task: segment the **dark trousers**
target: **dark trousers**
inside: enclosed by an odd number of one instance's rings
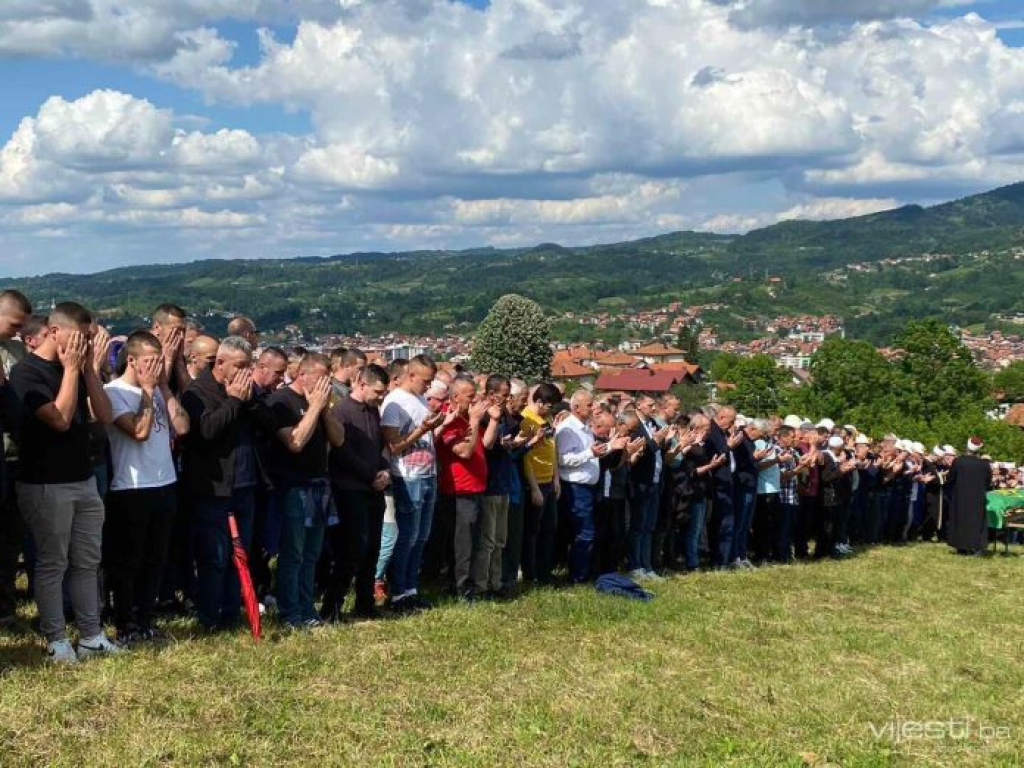
[[[523,546],[524,512],[524,502],[522,497],[517,501],[510,500],[508,514],[508,523],[506,543],[502,553],[502,589],[511,590],[517,586]]]
[[[557,501],[555,497],[553,483],[539,485],[543,500],[539,506],[532,503],[527,489],[524,519],[523,545],[521,561],[524,579],[531,582],[550,583],[552,579],[554,540],[557,518]]]
[[[459,494],[454,497],[454,534],[453,539],[454,561],[454,581],[455,593],[460,596],[471,595],[480,590],[482,585],[485,592],[485,585],[475,584],[472,578],[473,572],[473,563],[480,546],[480,524],[483,514],[483,494]]]
[[[754,518],[757,499],[756,487],[737,483],[734,489],[734,525],[733,540],[730,555],[730,562],[748,559],[748,543]]]
[[[179,484],[177,495],[177,510],[172,527],[169,547],[162,580],[161,599],[171,601],[176,599],[177,593],[181,592],[185,599],[195,599],[196,593],[195,543],[193,534],[194,498]]]
[[[455,560],[454,545],[456,518],[456,505],[455,496],[447,493],[438,493],[433,516],[433,522],[429,538],[424,548],[421,573],[424,580],[431,582],[440,581],[443,575],[446,575],[449,589],[455,589],[455,573],[454,564]]]
[[[255,501],[255,488],[235,489],[231,497],[200,496],[194,498],[193,538],[197,565],[196,605],[199,622],[208,629],[229,628],[237,623],[240,613],[240,584],[233,558],[233,549],[228,526],[228,513],[234,514],[243,544],[247,546],[251,540]]]
[[[331,615],[340,611],[352,581],[355,580],[355,612],[369,612],[374,606],[374,588],[375,572],[380,550],[385,509],[385,500],[383,492],[343,489],[334,488],[334,497],[339,515],[339,524],[328,529],[332,555],[332,563],[321,613]]]
[[[6,462],[6,468],[2,499],[0,503],[0,618],[11,616],[15,613],[16,603],[16,578],[18,563],[25,535],[25,526],[18,506],[15,485],[18,462]]]
[[[104,533],[103,557],[108,585],[113,594],[115,624],[119,632],[124,632],[131,624],[143,629],[151,627],[153,610],[158,595],[177,506],[176,484],[163,487],[112,491],[107,494]]]
[[[839,511],[839,506],[827,506],[821,503],[814,528],[814,537],[815,541],[814,558],[819,559],[830,556],[834,553],[835,540],[835,524]]]
[[[564,482],[562,486],[562,502],[572,522],[572,541],[569,551],[569,576],[572,583],[581,583],[589,578],[595,536],[594,503],[597,489],[595,485]]]
[[[277,494],[260,489],[256,495],[252,540],[248,549],[249,566],[257,595],[269,594],[272,590],[272,577],[270,562],[272,555],[276,554],[280,537],[280,515],[277,511]]]
[[[800,495],[798,513],[792,527],[792,536],[795,555],[797,559],[806,559],[809,555],[809,541],[818,517],[818,496]]]
[[[731,484],[716,482],[714,486],[712,513],[712,519],[710,531],[714,533],[712,547],[712,557],[715,567],[722,568],[729,565],[732,552],[735,519],[734,506],[734,489]]]
[[[625,498],[601,498],[596,501],[595,514],[595,541],[594,545],[595,563],[595,570],[597,574],[613,573],[617,571],[625,554],[626,545],[627,513]]]
[[[792,505],[782,505],[779,493],[758,494],[754,527],[754,553],[757,560],[785,563],[791,560],[790,530],[792,510]]]
[[[628,540],[628,568],[632,570],[653,571],[652,555],[654,534],[658,519],[660,500],[660,484],[636,484],[628,502],[630,510]]]

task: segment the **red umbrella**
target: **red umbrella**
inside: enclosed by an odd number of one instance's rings
[[[248,565],[248,559],[245,547],[240,537],[236,520],[233,514],[229,512],[228,521],[233,547],[233,558],[238,574],[241,587],[242,598],[254,640],[258,642],[260,634],[260,611]]]

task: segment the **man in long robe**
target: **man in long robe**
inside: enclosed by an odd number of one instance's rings
[[[952,485],[953,492],[947,542],[960,554],[977,554],[985,549],[987,541],[986,494],[991,484],[991,466],[989,461],[977,455],[983,446],[981,438],[972,436],[967,443],[968,453],[955,459],[946,482]]]

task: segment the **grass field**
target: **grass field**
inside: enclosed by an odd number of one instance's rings
[[[0,765],[276,764],[393,765],[1021,765],[1024,761],[1024,589],[1024,557],[959,558],[940,545],[873,549],[850,560],[673,578],[654,587],[658,598],[647,605],[598,595],[588,588],[533,592],[515,603],[443,607],[421,616],[371,624],[351,624],[303,635],[271,634],[257,647],[245,635],[187,640],[188,626],[173,627],[178,643],[65,669],[43,666],[39,643],[31,637],[0,637]],[[952,720],[968,725],[931,726],[930,737],[913,733],[917,722]],[[896,720],[903,732],[884,732]]]

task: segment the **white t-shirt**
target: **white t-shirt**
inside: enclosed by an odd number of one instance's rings
[[[411,394],[403,389],[399,388],[389,393],[382,403],[381,426],[397,428],[403,437],[414,431],[431,413],[424,397]],[[427,432],[401,454],[390,458],[390,474],[407,479],[415,479],[435,476],[435,452],[432,432]]]
[[[137,441],[131,438],[113,423],[107,426],[111,449],[113,470],[110,487],[111,491],[162,487],[176,482],[175,467],[171,451],[172,430],[166,404],[162,394],[159,390],[154,393],[154,419],[149,436],[145,441]],[[137,413],[142,399],[142,389],[128,384],[121,377],[104,386],[111,403],[114,419],[128,413]]]

